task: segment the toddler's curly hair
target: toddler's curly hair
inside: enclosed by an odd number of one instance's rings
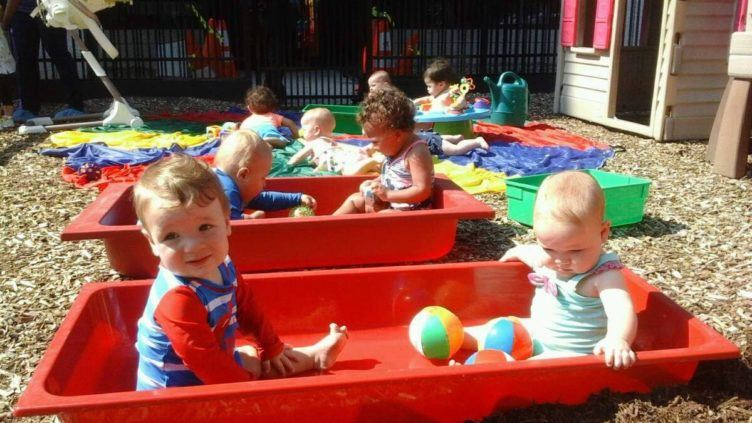
[[[415,110],[413,102],[400,90],[391,86],[377,89],[364,100],[361,105],[361,109],[357,116],[358,121],[361,125],[368,123],[374,127],[384,129],[392,129],[408,131],[413,131],[415,124],[414,120]]]
[[[278,108],[278,101],[272,90],[265,86],[256,86],[256,87],[249,89],[246,94],[246,104],[253,113],[262,114],[273,112]]]
[[[459,77],[452,67],[448,60],[439,57],[438,59],[434,60],[424,72],[423,77],[435,82],[445,82],[451,85],[459,83],[460,79]]]

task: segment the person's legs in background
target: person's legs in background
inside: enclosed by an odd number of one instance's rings
[[[14,112],[14,120],[22,122],[37,116],[40,110],[39,87],[39,73],[38,62],[40,34],[37,22],[28,13],[17,12],[13,17],[10,29],[14,53],[16,57],[18,93],[21,103],[20,108]]]
[[[66,95],[66,102],[70,110],[66,109],[56,115],[56,117],[72,116],[78,114],[83,114],[84,108],[79,79],[75,62],[68,49],[67,41],[68,39],[66,30],[61,28],[53,28],[47,27],[39,21],[42,46],[50,57],[60,77],[60,81],[65,89]]]

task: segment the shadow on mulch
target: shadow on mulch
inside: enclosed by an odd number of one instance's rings
[[[610,238],[646,237],[657,238],[664,236],[678,233],[680,231],[688,228],[688,226],[672,220],[665,220],[646,214],[641,222],[627,226],[612,228]]]
[[[16,134],[4,137],[7,139],[12,137],[12,141],[5,144],[0,150],[0,166],[4,166],[14,157],[28,147],[36,145],[40,140],[39,136],[29,135],[24,136],[16,133]],[[12,131],[16,131],[15,127]]]
[[[688,385],[682,385],[658,388],[647,394],[619,394],[605,390],[590,397],[586,403],[576,406],[549,404],[537,405],[522,409],[509,410],[484,418],[481,423],[532,422],[563,422],[576,421],[580,423],[589,422],[618,421],[683,421],[694,420],[710,409],[714,413],[713,420],[722,421],[742,421],[748,418],[747,411],[733,405],[734,402],[747,403],[752,400],[752,370],[741,360],[725,360],[700,363],[694,377]],[[655,415],[648,415],[644,403],[663,408]]]

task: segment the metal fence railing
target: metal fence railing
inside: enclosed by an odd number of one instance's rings
[[[309,103],[349,104],[362,99],[366,78],[374,69],[385,68],[408,86],[422,86],[421,73],[432,59],[439,56],[449,59],[460,74],[496,76],[509,69],[529,79],[532,89],[545,90],[552,88],[555,74],[559,8],[559,0],[224,0],[164,1],[135,0],[131,6],[120,5],[102,11],[98,14],[107,35],[121,54],[114,60],[98,54],[104,68],[125,95],[203,95],[241,99],[246,88],[256,84],[268,84],[280,96],[284,107],[297,107]],[[57,78],[47,58],[41,62],[43,80]],[[93,80],[94,76],[76,51],[81,78]],[[97,44],[89,38],[86,43],[93,48]]]

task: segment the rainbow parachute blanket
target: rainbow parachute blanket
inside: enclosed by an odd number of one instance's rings
[[[110,183],[137,180],[145,166],[175,152],[181,152],[211,162],[220,140],[206,135],[206,126],[230,121],[239,123],[245,116],[239,109],[226,112],[165,114],[146,117],[146,127],[136,130],[120,127],[104,127],[55,133],[48,138],[51,148],[40,151],[44,155],[66,158],[61,177],[79,187],[95,187],[102,189]],[[435,172],[445,174],[470,193],[504,192],[506,176],[537,174],[569,169],[600,168],[615,152],[607,145],[572,134],[544,123],[531,122],[522,129],[480,122],[474,125],[475,132],[484,137],[491,146],[489,151],[476,150],[463,156],[439,157],[435,160]],[[270,176],[314,176],[330,173],[314,171],[311,165],[287,166],[286,161],[303,146],[298,142],[284,149],[275,149],[273,166]],[[367,143],[361,136],[342,135],[340,139],[360,145]]]

